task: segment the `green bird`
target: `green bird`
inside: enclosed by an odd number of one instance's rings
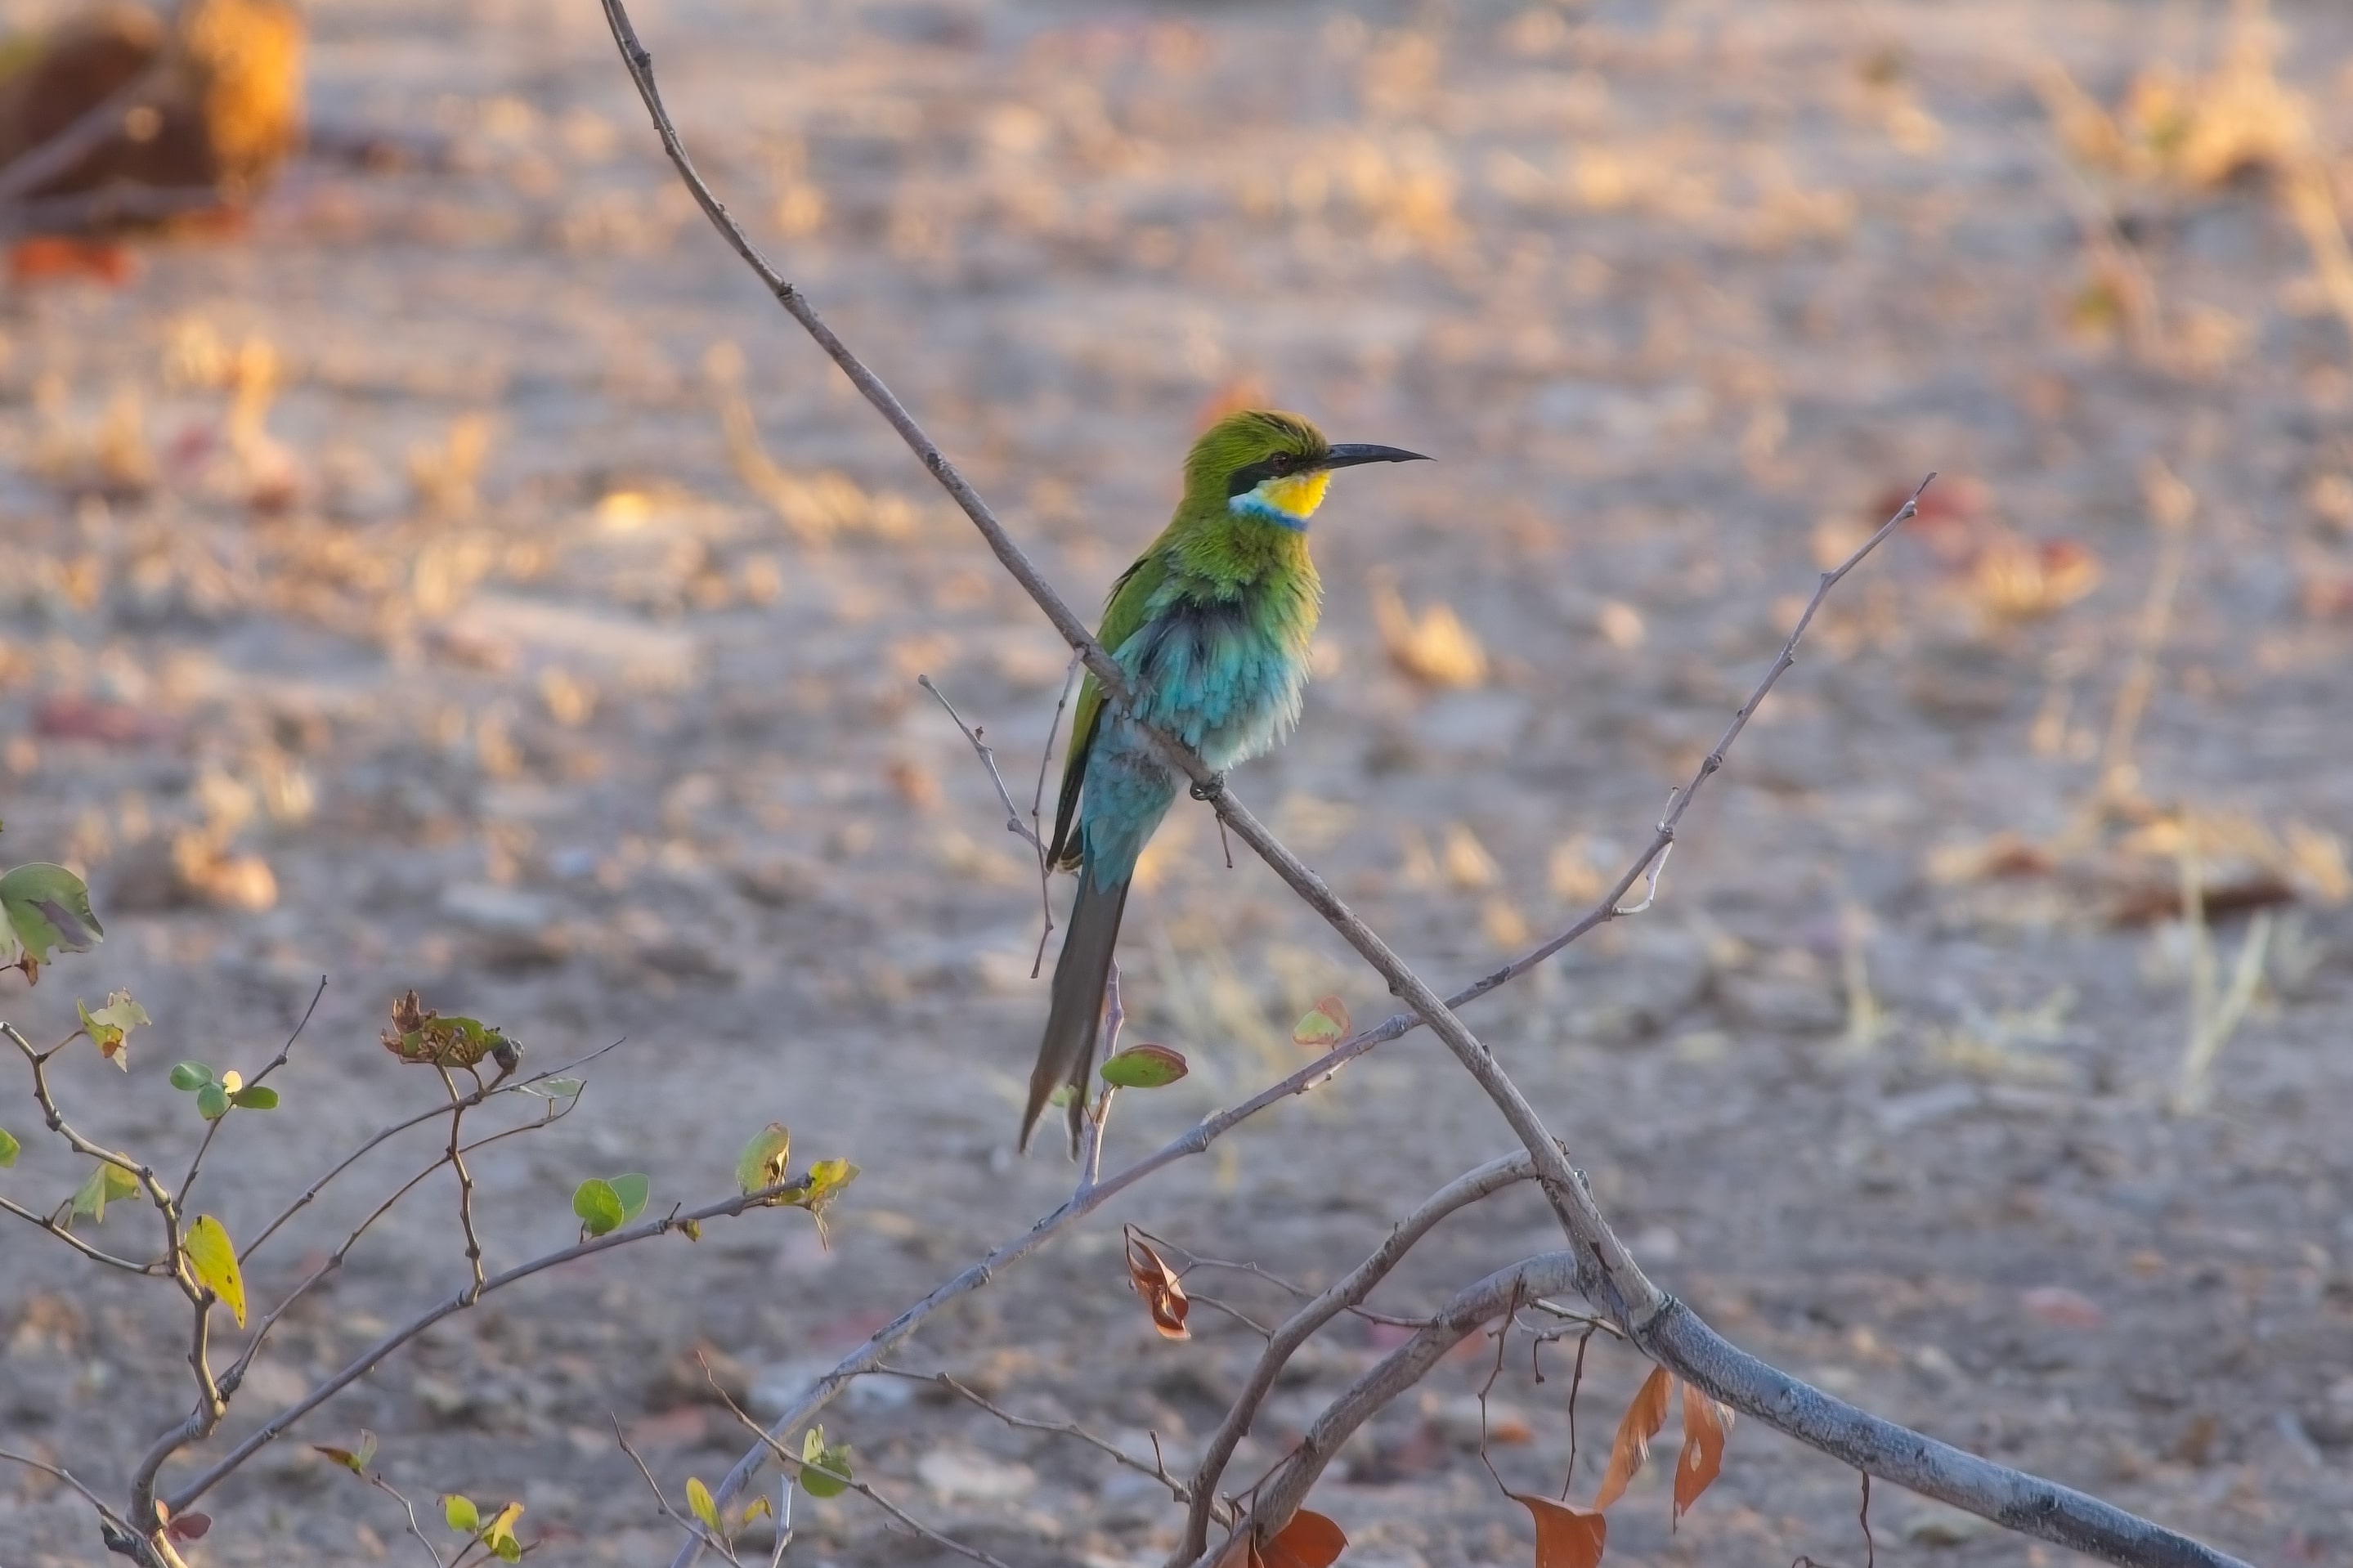
[[[1385,446],[1330,443],[1307,419],[1279,411],[1242,411],[1219,421],[1198,440],[1186,461],[1184,495],[1170,523],[1113,585],[1096,638],[1119,664],[1135,698],[1135,714],[1112,708],[1091,673],[1077,700],[1049,861],[1078,872],[1079,889],[1053,981],[1050,1011],[1033,1072],[1019,1141],[1024,1152],[1045,1106],[1066,1086],[1071,1152],[1077,1152],[1115,942],[1135,864],[1184,781],[1155,757],[1137,720],[1182,741],[1216,773],[1267,750],[1296,722],[1308,671],[1308,648],[1321,613],[1321,584],[1308,552],[1307,529],[1335,469],[1365,463],[1419,460],[1423,455]]]

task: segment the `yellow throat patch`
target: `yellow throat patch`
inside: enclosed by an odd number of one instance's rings
[[[1268,480],[1250,493],[1258,500],[1294,518],[1304,519],[1311,516],[1320,505],[1327,490],[1331,474],[1326,471],[1315,471]]]

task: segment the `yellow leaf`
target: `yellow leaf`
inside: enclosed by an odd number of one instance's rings
[[[229,1308],[238,1327],[243,1327],[246,1321],[246,1297],[236,1250],[223,1225],[212,1215],[199,1215],[189,1227],[183,1242],[183,1251],[197,1280]]]
[[[480,1539],[494,1550],[501,1540],[514,1540],[513,1525],[526,1508],[522,1501],[509,1501],[480,1531]]]
[[[690,1477],[686,1483],[686,1494],[692,1515],[714,1534],[723,1534],[718,1509],[712,1495],[704,1482],[698,1478]]]

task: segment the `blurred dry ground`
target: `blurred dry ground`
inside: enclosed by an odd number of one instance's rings
[[[2345,670],[2353,645],[2353,15],[2328,0],[2247,11],[2189,4],[1176,5],[647,1],[638,16],[702,168],[1084,605],[1157,526],[1204,409],[1259,395],[1440,461],[1343,479],[1315,533],[1331,601],[1303,731],[1235,784],[1429,975],[1459,984],[1594,898],[1767,660],[1813,577],[1931,468],[1930,510],[1843,588],[1677,849],[1656,906],[1470,1015],[1560,1131],[1647,1267],[1743,1344],[1875,1409],[2279,1564],[2353,1558],[2353,928]],[[4,1005],[37,1039],[118,985],[153,1013],[128,1075],[77,1056],[62,1087],[90,1132],[176,1159],[197,1130],[166,1065],[257,1066],[328,974],[279,1113],[232,1121],[207,1204],[241,1235],[394,1109],[438,1094],[373,1042],[397,990],[504,1025],[543,1066],[620,1037],[572,1119],[480,1159],[491,1268],[564,1244],[579,1179],[644,1170],[658,1206],[723,1194],[734,1148],[766,1120],[864,1167],[824,1249],[799,1215],[771,1215],[546,1277],[436,1329],[218,1491],[206,1564],[398,1558],[398,1512],[307,1448],[371,1427],[399,1485],[522,1501],[549,1563],[653,1563],[673,1542],[607,1426],[617,1414],[671,1492],[743,1447],[690,1360],[702,1344],[767,1408],[904,1303],[1059,1201],[1071,1171],[1008,1150],[1042,1001],[1034,881],[971,754],[913,681],[928,672],[986,729],[1025,791],[1066,655],[915,466],[707,230],[658,157],[592,3],[325,0],[311,8],[311,121],[398,141],[398,167],[298,164],[237,240],[142,247],[131,281],[18,287],[0,318],[0,855],[86,868],[110,938]],[[1208,1308],[1166,1344],[1123,1286],[1115,1220],[1319,1284],[1507,1134],[1451,1064],[1417,1036],[1256,1122],[947,1313],[903,1359],[1142,1450],[1191,1456],[1257,1350],[1250,1329]],[[1193,1077],[1120,1107],[1114,1163],[1297,1061],[1289,1020],[1327,990],[1371,1019],[1386,1000],[1317,922],[1187,805],[1161,836],[1123,952],[1139,1034],[1188,1052]],[[1018,1564],[1153,1563],[1175,1539],[1166,1500],[1078,1446],[868,1384],[826,1426],[904,1507]],[[0,1430],[109,1487],[185,1404],[181,1310],[17,1230],[0,1233]],[[1484,1349],[1373,1425],[1315,1495],[1367,1566],[1526,1562],[1525,1525],[1474,1455]],[[1720,1485],[1672,1535],[1655,1476],[1614,1510],[1612,1563],[1862,1562],[1853,1475],[1744,1423]],[[422,1186],[258,1363],[234,1435],[463,1277],[450,1188]],[[1549,1240],[1535,1204],[1501,1198],[1434,1236],[1379,1300],[1403,1312]],[[1534,1383],[1516,1351],[1495,1391],[1491,1454],[1514,1486],[1555,1486],[1568,1452],[1564,1360]],[[1873,1507],[1879,1562],[1964,1565],[2059,1559],[1883,1490]],[[430,1150],[376,1154],[252,1265],[257,1294],[281,1289]],[[12,1567],[100,1560],[69,1493],[0,1473],[0,1553]],[[1302,1359],[1234,1470],[1243,1485],[1384,1342],[1360,1324]],[[795,1562],[927,1561],[854,1497],[801,1508]],[[79,1179],[12,1096],[0,1116],[28,1147],[0,1184],[41,1205]],[[1638,1367],[1597,1345],[1584,1388],[1580,1489]],[[1193,1281],[1261,1320],[1282,1303],[1261,1280]]]

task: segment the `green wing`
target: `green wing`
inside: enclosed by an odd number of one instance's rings
[[[1049,849],[1049,863],[1059,868],[1074,868],[1080,862],[1082,848],[1076,840],[1076,820],[1084,771],[1102,715],[1104,693],[1092,671],[1085,676],[1074,711],[1071,742],[1061,783],[1054,831]],[[1149,604],[1167,575],[1167,563],[1156,548],[1138,559],[1113,585],[1097,635],[1097,642],[1113,654],[1145,623]]]

